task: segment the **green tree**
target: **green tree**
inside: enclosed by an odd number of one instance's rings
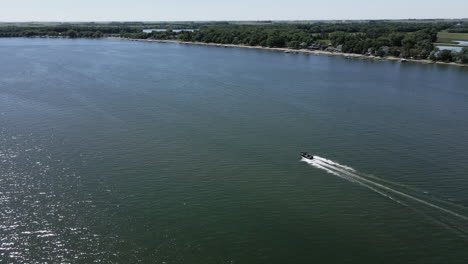
[[[103,37],[103,33],[101,31],[97,31],[93,33],[92,36],[94,38],[102,38]]]
[[[66,35],[70,38],[76,38],[78,37],[78,33],[74,30],[68,30],[66,33]]]
[[[289,47],[287,48],[298,49],[300,48],[300,42],[298,41],[289,41],[287,46]]]
[[[397,32],[395,32],[388,35],[390,43],[391,46],[402,46],[402,41],[404,38],[404,34]]]
[[[337,46],[345,43],[347,38],[347,34],[344,32],[339,31],[331,33],[330,32],[329,37],[331,42],[333,46]]]
[[[266,41],[267,46],[272,47],[284,47],[286,42],[284,37],[283,37],[279,31],[275,31],[270,35],[269,35]]]
[[[429,58],[430,60],[434,62],[437,61],[437,54],[439,51],[438,47],[437,49],[436,47],[435,50],[430,53]]]
[[[376,55],[380,57],[384,57],[386,55],[384,50],[380,49],[376,51]]]
[[[460,53],[459,54],[459,58],[461,63],[468,64],[468,48],[464,47]]]
[[[406,57],[411,57],[417,55],[414,53],[416,53],[413,49],[416,44],[416,40],[415,36],[411,34],[411,35],[409,34],[402,39],[401,43],[403,47],[403,56]]]
[[[448,62],[452,62],[453,60],[452,51],[450,50],[441,50],[437,56],[437,59],[441,61]]]

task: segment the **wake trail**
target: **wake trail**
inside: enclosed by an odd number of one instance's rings
[[[321,161],[327,164],[335,166],[351,171],[355,172],[355,169],[351,168],[351,167],[340,164],[335,162],[331,160],[326,159],[318,156],[314,156],[314,159]]]
[[[313,163],[309,162],[309,160],[303,158],[302,161],[304,161],[317,168],[322,169],[329,173],[351,182],[354,183],[358,184],[367,188],[377,193],[394,201],[405,206],[408,206],[405,203],[381,191],[377,190],[377,189],[362,182],[347,176],[342,175],[332,169],[330,169],[325,166],[321,165],[317,163]]]
[[[359,175],[359,173],[354,169],[326,159],[316,156],[315,155],[313,160],[303,159],[302,160],[313,166],[317,168],[322,169],[329,173],[352,182],[357,183],[366,187],[378,193],[399,203],[405,204],[402,201],[385,193],[385,191],[408,199],[419,203],[440,211],[463,220],[468,221],[468,217],[455,212],[419,198],[414,196],[392,188],[371,180]]]

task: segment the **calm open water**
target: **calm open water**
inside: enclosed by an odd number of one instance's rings
[[[110,40],[20,39],[0,39],[0,263],[92,263],[325,263],[468,263],[468,69],[455,67],[288,54],[272,51]],[[322,157],[308,163],[300,160],[298,151],[308,151]]]

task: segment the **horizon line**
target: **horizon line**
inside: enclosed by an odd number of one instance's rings
[[[220,20],[216,19],[210,20],[74,20],[32,20],[10,21],[0,21],[0,23],[111,23],[115,22],[122,23],[129,23],[127,22],[136,23],[142,23],[181,22],[193,22],[197,23],[204,22],[260,22],[264,21],[279,22],[304,22],[327,21],[383,21],[416,20],[468,20],[468,16],[464,18],[379,18],[375,19],[371,18],[353,19],[263,19],[241,20]]]

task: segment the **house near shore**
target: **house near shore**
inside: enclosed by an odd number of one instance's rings
[[[319,50],[320,49],[319,44],[313,44],[309,46],[308,45],[307,49],[312,50]]]
[[[338,47],[334,47],[332,46],[330,44],[326,50],[332,52],[342,52],[342,48],[343,46],[341,45],[336,46]]]
[[[320,44],[313,44],[309,46],[308,45],[307,49],[312,50],[325,50],[329,47],[328,45]]]
[[[382,50],[385,54],[386,56],[390,51],[390,47],[388,46],[383,46],[379,48],[381,49],[379,50]]]

